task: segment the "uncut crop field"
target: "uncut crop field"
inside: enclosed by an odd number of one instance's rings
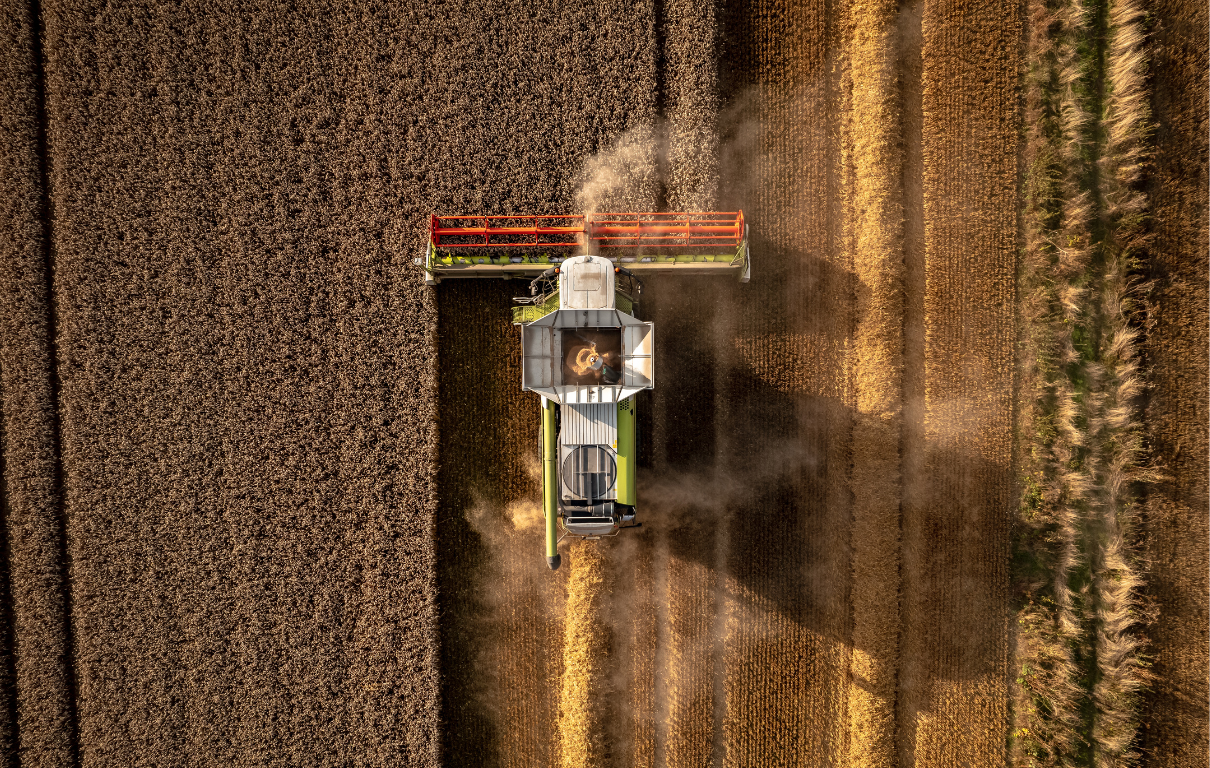
[[[1101,98],[1054,87],[1030,45],[1088,52],[1063,31],[1083,24],[1103,41],[1124,0],[995,2],[924,0],[504,0],[492,4],[4,1],[0,3],[0,589],[0,768],[315,765],[677,768],[771,766],[952,767],[1021,764],[1028,681],[1016,578],[1027,415],[1044,412],[1023,385],[1030,334],[1023,263],[1045,251],[1030,230],[1070,233],[1026,204],[1041,140],[1025,123],[1040,105]],[[560,571],[544,564],[538,457],[539,397],[520,391],[520,342],[508,310],[523,281],[449,281],[427,288],[416,268],[428,215],[742,209],[751,225],[752,280],[656,275],[645,282],[641,315],[656,322],[656,389],[638,396],[640,528],[600,542],[563,542]],[[1146,248],[1135,268],[1148,313],[1137,341],[1147,380],[1136,429],[1150,452],[1138,505],[1141,579],[1125,634],[1144,634],[1148,685],[1125,709],[1143,766],[1208,766],[1207,661],[1207,9],[1186,0],[1149,4],[1145,56],[1104,70],[1113,84],[1147,69]],[[1049,710],[1036,718],[1071,736],[1065,765],[1093,765],[1078,728]]]

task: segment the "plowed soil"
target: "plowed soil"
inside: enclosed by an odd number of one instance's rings
[[[1009,717],[1009,523],[1014,513],[1012,446],[1022,9],[1016,2],[506,0],[490,4],[43,2],[0,5],[0,397],[5,544],[0,561],[0,764],[29,766],[276,765],[618,766],[943,766],[1003,764]],[[428,289],[414,266],[428,213],[562,213],[582,210],[743,209],[752,227],[753,281],[657,276],[647,282],[641,314],[656,322],[656,390],[639,396],[639,529],[604,542],[563,544],[563,568],[551,574],[543,559],[537,452],[539,398],[520,391],[519,340],[508,313],[521,282],[450,280]],[[1156,4],[1155,321],[1147,347],[1155,377],[1148,429],[1166,483],[1147,502],[1156,675],[1143,748],[1153,766],[1206,765],[1206,9],[1186,2]]]

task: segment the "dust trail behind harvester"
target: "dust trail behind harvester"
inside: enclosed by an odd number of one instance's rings
[[[607,692],[610,661],[610,635],[605,613],[610,597],[604,554],[596,542],[580,540],[571,546],[563,654],[565,663],[561,678],[558,722],[559,742],[559,765],[569,768],[585,768],[602,764],[606,749],[604,703],[608,698]]]

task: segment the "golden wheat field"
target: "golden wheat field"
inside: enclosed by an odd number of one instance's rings
[[[984,768],[1210,768],[1208,565],[1208,7],[1192,0],[514,0],[441,3],[4,0],[0,31],[0,768],[192,766],[473,766],[521,768]],[[430,216],[742,209],[751,228],[752,279],[657,274],[646,280],[640,315],[656,324],[655,389],[638,395],[638,519],[643,526],[604,541],[563,541],[557,572],[543,560],[538,395],[521,392],[521,345],[509,308],[523,281],[449,279],[428,287],[415,264]]]

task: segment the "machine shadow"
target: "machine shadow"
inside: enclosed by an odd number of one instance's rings
[[[845,401],[851,375],[846,363],[821,359],[846,349],[851,331],[845,322],[826,318],[829,294],[845,292],[856,307],[866,290],[850,273],[800,253],[801,276],[774,275],[764,284],[720,285],[694,280],[652,282],[645,314],[656,322],[656,388],[640,432],[639,513],[645,527],[633,533],[642,537],[666,536],[670,555],[700,564],[729,582],[730,599],[751,601],[810,631],[852,648],[851,592],[854,587],[852,475],[852,432],[859,415]],[[932,658],[951,660],[930,671],[930,679],[958,680],[987,673],[1005,632],[948,632],[976,620],[998,626],[1005,622],[1012,517],[1012,467],[989,459],[961,433],[971,419],[971,403],[933,403],[932,438],[908,442],[911,435],[925,435],[923,423],[905,423],[900,448],[900,580],[884,587],[900,594],[903,630],[924,639]],[[904,407],[904,418],[923,418],[923,406]],[[768,347],[748,355],[753,338]],[[942,413],[958,414],[953,423],[942,423]]]
[[[707,470],[693,469],[687,455],[681,468],[640,466],[639,489],[643,527],[634,536],[667,538],[671,556],[697,563],[733,584],[734,598],[753,602],[810,631],[851,646],[851,617],[850,601],[854,578],[852,551],[851,455],[847,443],[855,412],[834,398],[790,396],[755,377],[738,375],[734,382],[748,394],[728,415],[730,447],[743,457],[720,456],[709,419],[680,435],[683,443],[702,448],[696,457]],[[906,621],[929,617],[917,627],[936,657],[952,659],[954,665],[935,669],[931,679],[957,680],[981,673],[979,659],[987,659],[1000,635],[945,630],[1006,622],[1008,614],[993,606],[1009,586],[1012,474],[1008,465],[983,459],[977,451],[946,441],[923,446],[919,471],[901,475],[900,531],[901,580],[885,587],[901,593],[900,617]],[[721,557],[716,543],[722,534],[726,552]]]
[[[851,433],[856,414],[843,402],[844,381],[831,385],[802,378],[799,367],[820,362],[783,348],[816,337],[819,350],[842,349],[847,341],[843,323],[788,325],[788,319],[830,291],[859,291],[851,276],[820,261],[813,263],[799,287],[774,279],[763,285],[741,286],[694,278],[652,281],[641,315],[656,322],[656,390],[639,398],[639,517],[645,527],[599,543],[611,551],[623,536],[641,538],[647,551],[658,537],[666,537],[669,555],[703,565],[735,586],[736,599],[753,601],[807,630],[851,647],[852,540]],[[549,670],[517,682],[498,669],[485,674],[485,649],[514,641],[502,635],[500,591],[525,597],[512,611],[541,617],[543,592],[528,583],[539,579],[557,591],[567,574],[546,571],[540,530],[508,532],[509,553],[497,551],[503,539],[482,529],[484,507],[504,526],[509,504],[538,500],[541,488],[526,467],[537,459],[538,397],[520,390],[519,336],[509,319],[510,298],[525,292],[521,281],[449,281],[438,288],[439,412],[438,505],[436,537],[444,757],[449,764],[499,765],[513,740],[488,680],[494,675],[558,710]],[[989,503],[988,484],[1011,484],[1010,468],[985,461],[963,446],[959,434],[949,434],[914,449],[916,472],[902,478],[906,494],[901,519],[903,578],[890,588],[901,590],[901,620],[933,650],[918,666],[933,680],[986,674],[993,638],[946,630],[965,626],[971,605],[987,605],[985,620],[1006,620],[986,595],[1006,584],[1011,507]],[[743,349],[754,340],[783,347],[747,358]],[[723,310],[739,313],[730,320],[716,316]],[[719,556],[720,525],[727,550]]]

